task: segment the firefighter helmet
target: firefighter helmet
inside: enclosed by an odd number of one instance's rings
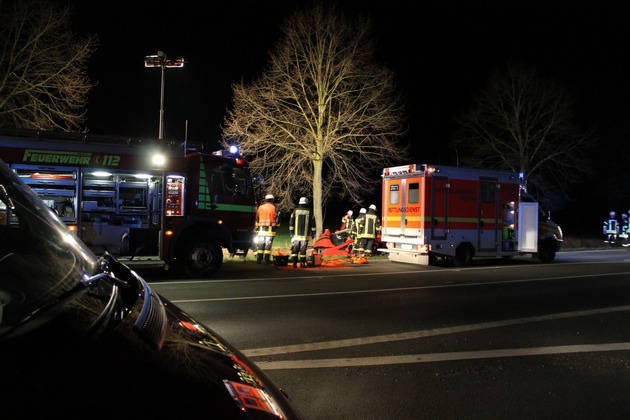
[[[347,214],[349,215],[353,215],[353,211],[352,210],[348,210]]]
[[[265,196],[265,200],[274,200],[274,196],[272,194],[268,194]]]
[[[609,214],[610,217],[612,218],[616,216],[616,213],[613,211],[612,210]]]
[[[371,204],[369,207],[369,209],[371,209],[375,211],[376,211],[377,208],[376,207],[374,204]]]
[[[366,209],[365,208],[361,208],[359,212],[361,214],[366,213]]]
[[[305,197],[301,197],[299,200],[299,204],[308,204],[308,199]]]

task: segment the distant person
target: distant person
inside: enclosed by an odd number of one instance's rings
[[[620,230],[619,224],[615,211],[611,211],[608,218],[603,222],[603,228],[604,240],[605,244],[612,246],[616,244],[617,240]]]
[[[308,243],[314,235],[316,231],[316,227],[313,214],[308,206],[308,199],[305,197],[301,197],[297,206],[290,215],[289,230],[291,241],[291,251],[289,259],[293,264],[293,268],[297,268],[298,261],[302,268],[307,268],[306,258],[306,254]]]
[[[274,203],[274,196],[271,194],[267,194],[264,199],[261,205],[258,207],[256,215],[257,239],[257,253],[256,257],[258,265],[263,262],[270,263],[271,251],[277,228],[280,226],[280,213],[276,211],[276,207]]]
[[[621,244],[624,248],[630,245],[629,241],[630,231],[630,219],[628,214],[626,213],[622,213],[622,218],[620,226],[620,232],[619,237],[621,240]]]

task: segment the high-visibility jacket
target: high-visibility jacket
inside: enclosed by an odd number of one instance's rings
[[[355,231],[354,230],[354,226],[355,222],[352,216],[346,215],[341,219],[341,225],[340,230],[348,230],[351,232]]]
[[[630,233],[630,219],[627,217],[623,217],[622,215],[622,219],[620,228],[621,236],[625,238],[627,238]]]
[[[310,240],[315,235],[316,229],[315,221],[310,209],[305,206],[299,205],[292,213],[290,217],[289,230],[292,239],[299,240]]]
[[[367,214],[362,214],[355,219],[356,227],[357,239],[365,238],[372,239],[376,238],[378,232],[380,228],[380,219],[376,214],[372,213],[365,213]]]
[[[271,202],[265,202],[259,206],[256,215],[256,223],[258,234],[262,236],[276,236],[276,229],[279,225],[278,215],[276,211],[276,206]]]
[[[619,225],[617,220],[612,218],[604,221],[603,226],[603,233],[606,234],[618,234],[619,232]]]

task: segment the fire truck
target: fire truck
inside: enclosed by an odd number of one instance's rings
[[[133,139],[70,133],[39,132],[26,130],[0,130],[0,157],[51,207],[73,232],[97,254],[107,252],[130,266],[158,266],[193,277],[204,277],[213,275],[222,265],[224,248],[231,256],[245,256],[252,245],[256,206],[253,181],[247,163],[239,153],[188,151],[184,144],[162,140]]]
[[[395,261],[427,265],[444,259],[456,266],[467,266],[474,257],[502,257],[507,258],[528,253],[544,262],[552,262],[563,244],[562,230],[526,191],[526,183],[522,174],[507,171],[463,168],[429,164],[411,164],[402,166],[384,168],[382,175],[382,210],[381,231],[382,241],[387,247],[378,250],[388,254],[389,261]]]

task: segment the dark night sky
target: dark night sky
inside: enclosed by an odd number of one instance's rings
[[[485,84],[493,69],[514,58],[535,66],[543,74],[563,83],[579,100],[580,121],[597,129],[604,142],[620,144],[626,141],[630,66],[630,19],[625,2],[574,1],[457,1],[413,2],[398,0],[375,2],[340,0],[337,8],[349,17],[361,14],[371,18],[379,45],[378,58],[394,72],[398,86],[407,98],[410,132],[406,140],[413,142],[415,159],[419,162],[452,163],[453,151],[449,148],[451,120],[469,105],[473,94]],[[232,82],[259,76],[281,34],[279,26],[294,8],[309,5],[307,1],[285,0],[212,2],[197,0],[162,1],[76,0],[76,30],[79,34],[89,32],[98,34],[100,45],[89,65],[89,77],[97,84],[89,98],[87,127],[92,133],[136,137],[157,137],[159,124],[160,69],[144,67],[143,58],[162,50],[171,58],[183,57],[188,61],[184,68],[167,70],[165,87],[165,138],[184,139],[188,120],[188,139],[213,146],[220,133],[220,125],[230,104]]]

